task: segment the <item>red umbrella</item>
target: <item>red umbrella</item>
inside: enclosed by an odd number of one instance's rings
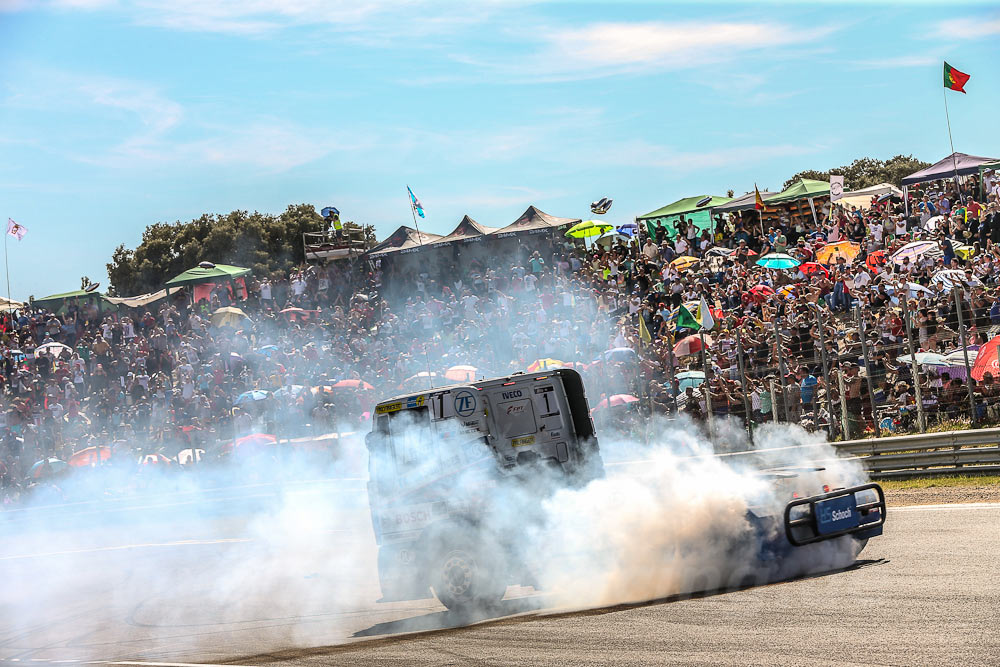
[[[801,272],[806,276],[810,276],[822,273],[825,277],[829,277],[829,273],[827,269],[818,263],[812,262],[805,262],[798,267]]]
[[[701,335],[689,335],[677,342],[673,349],[674,355],[678,357],[699,353],[702,349]],[[715,343],[711,337],[705,334],[704,339],[706,347],[710,347]]]
[[[344,389],[352,389],[366,391],[370,391],[374,390],[374,387],[365,381],[358,379],[345,379],[330,386],[335,389],[341,388]]]
[[[276,444],[277,440],[276,436],[269,434],[261,434],[252,434],[238,438],[231,443],[224,444],[221,449],[221,453],[228,454],[234,453],[238,449],[246,453],[258,452],[268,446]]]
[[[601,409],[605,409],[609,407],[617,407],[628,404],[638,402],[638,398],[632,395],[617,394],[619,395],[613,395],[600,401],[591,411],[592,412]]]
[[[70,466],[77,467],[85,467],[94,465],[98,465],[101,461],[105,461],[109,459],[111,455],[111,449],[107,446],[93,446],[75,452],[67,461]]]
[[[763,302],[775,294],[775,290],[771,287],[766,285],[760,284],[750,289],[749,293],[752,299],[756,302],[761,303]]]
[[[1000,336],[996,336],[990,340],[978,350],[975,362],[971,369],[972,377],[977,381],[982,381],[984,373],[989,372],[995,378],[1000,377]]]
[[[887,262],[886,252],[883,249],[870,253],[866,259],[866,264],[873,272],[877,273],[880,271],[880,267],[884,266]]]

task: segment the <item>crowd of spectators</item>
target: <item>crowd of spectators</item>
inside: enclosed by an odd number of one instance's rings
[[[928,419],[970,417],[969,383],[978,420],[996,419],[1000,385],[987,373],[979,382],[967,376],[964,364],[922,365],[915,381],[911,364],[897,360],[911,351],[950,353],[960,345],[957,302],[962,305],[968,349],[984,344],[1000,319],[1000,181],[989,171],[983,183],[967,178],[960,193],[951,180],[916,192],[910,202],[874,199],[869,206],[818,210],[815,216],[772,216],[766,227],[756,215],[717,217],[713,229],[700,230],[682,218],[676,224],[626,228],[630,241],[585,242],[556,235],[527,237],[486,256],[451,254],[447,262],[422,261],[403,270],[390,261],[355,258],[299,267],[289,275],[248,280],[245,294],[224,283],[195,305],[184,290],[145,307],[109,310],[99,298],[66,302],[54,312],[28,307],[3,317],[0,483],[8,503],[34,481],[32,465],[41,460],[73,461],[73,454],[98,445],[133,461],[153,453],[176,462],[180,451],[234,454],[233,441],[252,432],[292,439],[367,428],[368,412],[379,398],[456,381],[566,363],[582,370],[593,405],[616,394],[637,398],[594,411],[606,428],[639,429],[646,414],[685,415],[697,420],[733,416],[751,426],[774,419],[860,436],[865,430],[914,428],[918,390]],[[716,320],[704,354],[675,354],[677,342],[698,331],[678,325],[680,312],[705,302]],[[770,253],[787,253],[804,265],[782,270],[763,268],[756,261]],[[857,249],[807,271],[826,246],[847,240]],[[220,327],[212,320],[225,307],[238,307],[244,315]],[[929,249],[896,260],[897,250],[924,239]]]

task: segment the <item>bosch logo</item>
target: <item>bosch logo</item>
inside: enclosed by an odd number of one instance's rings
[[[502,399],[506,400],[523,396],[521,390],[511,390],[513,391],[502,392]]]
[[[466,417],[470,416],[474,413],[476,406],[476,398],[470,391],[461,391],[454,397],[454,407],[456,414],[462,417]]]

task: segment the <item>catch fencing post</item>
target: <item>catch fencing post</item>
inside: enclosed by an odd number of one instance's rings
[[[702,386],[705,394],[706,406],[706,415],[710,441],[713,436],[713,418],[711,398],[711,366],[708,360],[704,335],[704,328],[700,328],[699,331],[703,369],[705,379]]]
[[[751,407],[749,397],[747,391],[747,385],[745,367],[744,353],[741,333],[738,327],[734,327],[734,331],[736,335],[737,343],[738,371],[739,369],[745,413],[745,426],[752,440],[751,413]]]
[[[788,406],[785,397],[785,388],[784,384],[785,378],[785,367],[781,344],[780,323],[781,325],[780,315],[776,315],[772,321],[774,326],[776,353],[778,364],[778,384],[784,415],[784,420],[788,422]]]
[[[966,382],[971,413],[970,413],[971,425],[975,426],[977,422],[976,414],[976,410],[970,365],[968,355],[967,343],[964,323],[962,297],[965,291],[957,283],[953,288],[956,303],[960,343],[962,347],[964,364],[966,371]]]
[[[911,359],[911,370],[914,386],[915,398],[918,414],[918,422],[921,433],[926,433],[926,424],[919,378],[919,367],[915,355],[915,347],[913,341],[909,311],[908,298],[909,300],[909,288],[908,284],[904,283],[904,293],[899,297],[901,302],[909,352]]]
[[[822,366],[825,388],[825,395],[828,413],[828,439],[832,440],[834,435],[833,407],[832,402],[832,388],[830,384],[829,374],[828,370],[829,364],[825,346],[826,342],[826,337],[824,324],[820,307],[818,303],[814,305],[819,333],[819,338]],[[814,395],[813,399],[814,407],[814,419],[818,417],[817,411],[818,397]],[[818,390],[814,390],[818,395]]]
[[[858,305],[855,310],[860,336],[863,357],[865,363],[867,383],[874,429],[876,438],[881,437],[881,431],[877,414],[876,409],[875,395],[872,380],[872,367],[869,362],[869,359],[864,318],[861,316],[861,309]]]

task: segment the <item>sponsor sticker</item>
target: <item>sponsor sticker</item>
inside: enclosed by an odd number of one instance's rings
[[[534,435],[529,435],[531,436],[526,436],[512,439],[511,444],[512,447],[519,447],[526,446],[534,444],[536,439]]]
[[[455,395],[454,400],[454,407],[456,414],[462,417],[469,417],[474,413],[477,403],[475,395],[471,392],[467,390],[462,390]]]

